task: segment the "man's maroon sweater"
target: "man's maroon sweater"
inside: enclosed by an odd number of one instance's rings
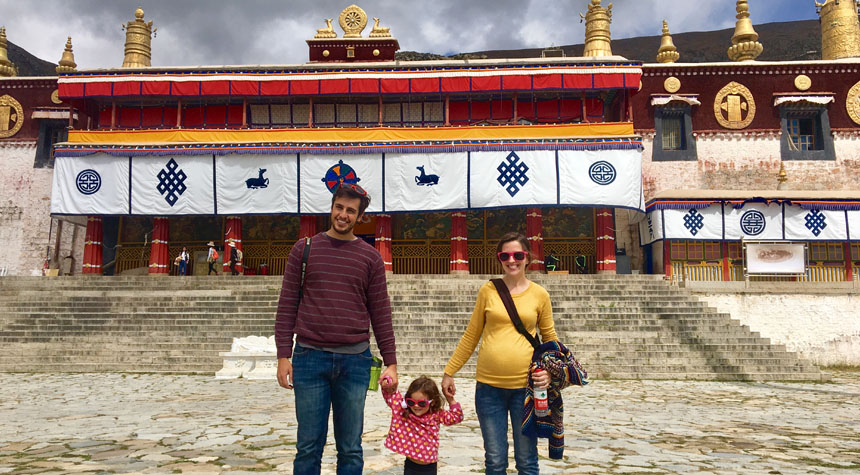
[[[305,245],[305,239],[299,240],[293,247],[288,258],[276,315],[275,334],[278,358],[291,358],[294,333],[298,342],[317,347],[334,347],[351,345],[369,340],[369,329],[371,325],[385,365],[396,364],[395,342],[383,260],[377,250],[362,240],[342,241],[323,233],[313,236],[306,273],[302,301],[298,297],[301,275],[301,263]]]

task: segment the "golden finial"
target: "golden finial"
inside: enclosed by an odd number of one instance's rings
[[[57,67],[56,68],[57,74],[61,73],[76,72],[76,64],[74,60],[74,55],[72,50],[72,46],[71,37],[68,37],[65,48]]]
[[[787,189],[787,174],[785,169],[784,162],[782,162],[778,176],[778,183],[777,190],[783,190]]]
[[[815,2],[820,18],[822,45],[822,60],[832,60],[853,57],[860,57],[860,21],[857,14],[858,6],[856,0],[827,0],[823,3]]]
[[[728,50],[728,57],[733,61],[751,61],[756,59],[763,51],[763,45],[758,42],[758,36],[753,27],[750,17],[748,0],[737,0],[737,4],[736,8],[737,14],[737,19],[735,31],[731,41],[733,45]]]
[[[144,22],[144,11],[139,7],[135,12],[135,18],[122,27],[126,31],[125,56],[122,64],[122,68],[147,67],[151,66],[151,38],[158,28],[153,28],[153,21]]]
[[[584,20],[586,25],[585,42],[583,57],[612,56],[611,45],[611,38],[610,27],[612,14],[611,10],[613,5],[611,2],[606,9],[601,7],[601,0],[592,0],[588,7],[588,12],[584,15],[580,13],[581,21]]]
[[[677,61],[680,56],[670,34],[667,21],[663,20],[661,44],[656,59],[660,63],[673,63]]]
[[[8,77],[17,76],[18,72],[17,67],[9,60],[7,48],[8,48],[5,26],[0,28],[0,77]]]

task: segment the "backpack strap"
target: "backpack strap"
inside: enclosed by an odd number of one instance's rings
[[[303,289],[305,281],[306,271],[310,251],[311,243],[311,237],[305,237],[305,244],[301,266],[301,271],[300,286],[298,296],[300,302],[303,295]]]
[[[511,320],[518,331],[520,333],[529,341],[532,346],[536,349],[540,346],[540,341],[526,330],[519,316],[510,292],[506,285],[502,279],[491,279],[491,281],[495,286],[508,313]]]

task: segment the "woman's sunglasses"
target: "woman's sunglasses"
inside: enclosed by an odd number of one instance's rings
[[[512,256],[517,261],[521,261],[525,259],[526,255],[525,251],[518,251],[513,253],[505,252],[501,252],[497,253],[497,257],[501,262],[505,262],[509,261]]]
[[[348,188],[351,189],[357,193],[362,196],[366,196],[367,194],[366,190],[365,190],[360,186],[356,184],[352,183],[345,183],[345,182],[340,184],[340,187]]]
[[[406,402],[409,407],[417,406],[420,408],[424,408],[430,405],[430,400],[416,400],[412,398],[406,398]]]

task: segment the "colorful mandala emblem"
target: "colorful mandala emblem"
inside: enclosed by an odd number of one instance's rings
[[[342,183],[357,184],[360,180],[353,168],[341,160],[339,160],[337,164],[329,168],[321,181],[325,184],[328,190],[333,194]]]

